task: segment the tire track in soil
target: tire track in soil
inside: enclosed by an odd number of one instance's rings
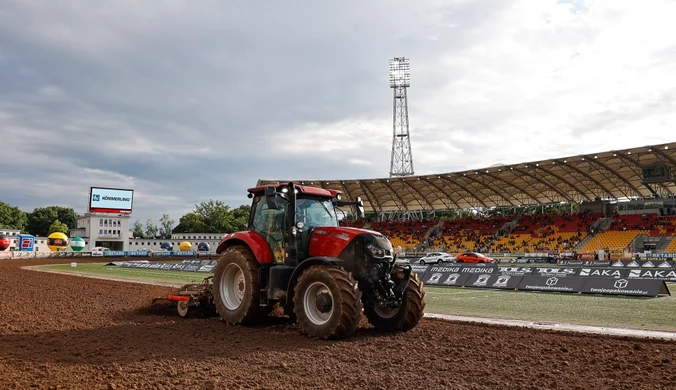
[[[364,320],[353,337],[342,341],[313,340],[303,335],[296,327],[271,318],[269,324],[252,327],[228,326],[216,318],[183,319],[167,304],[149,305],[153,297],[165,295],[174,290],[165,287],[85,278],[24,270],[21,266],[54,263],[47,259],[0,261],[0,356],[1,388],[84,389],[170,389],[260,388],[266,389],[346,388],[391,389],[415,388],[434,389],[589,389],[676,389],[676,342],[583,335],[423,319],[418,327],[406,333],[385,334],[375,332]]]

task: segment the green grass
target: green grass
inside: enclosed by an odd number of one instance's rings
[[[107,266],[101,263],[78,263],[76,268],[68,264],[38,266],[37,269],[72,273],[85,275],[98,276],[129,280],[141,280],[159,283],[167,283],[180,285],[191,283],[200,283],[206,277],[212,275],[204,272],[191,272],[151,269],[125,268],[117,266]]]
[[[560,322],[589,325],[636,328],[657,330],[676,331],[676,295],[656,298],[620,297],[540,292],[512,291],[481,289],[426,286],[427,312],[434,313],[523,320]],[[139,280],[180,285],[190,283],[198,283],[211,274],[190,272],[128,268],[113,266],[106,266],[102,263],[79,264],[73,268],[69,264],[38,266],[39,269],[131,280]],[[669,284],[670,290],[676,294],[676,284]]]
[[[537,292],[493,290],[426,286],[426,311],[434,313],[523,320],[562,322],[575,324],[676,331],[676,297],[668,296],[653,298],[607,296]],[[670,284],[668,288],[676,293],[676,284]]]

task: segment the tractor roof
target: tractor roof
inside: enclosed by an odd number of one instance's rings
[[[333,198],[338,194],[342,194],[341,190],[326,189],[315,187],[306,186],[298,185],[294,185],[300,195],[301,194],[311,195],[329,198]],[[266,187],[271,186],[275,187],[278,190],[280,190],[289,184],[277,183],[275,184],[264,185],[250,188],[249,187],[248,192],[258,195],[263,194]]]

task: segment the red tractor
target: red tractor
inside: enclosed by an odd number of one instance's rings
[[[349,336],[358,326],[363,312],[375,328],[387,331],[408,331],[416,326],[424,314],[425,294],[421,281],[409,265],[396,265],[392,245],[386,237],[375,231],[339,226],[335,207],[356,206],[357,216],[363,216],[363,203],[359,197],[353,202],[341,201],[341,191],[289,184],[250,187],[248,196],[253,199],[248,225],[249,230],[225,235],[216,250],[221,256],[214,270],[213,285],[213,297],[217,312],[224,321],[230,324],[252,324],[268,315],[278,302],[283,308],[286,314],[297,322],[302,330],[311,337],[326,338],[343,338]]]

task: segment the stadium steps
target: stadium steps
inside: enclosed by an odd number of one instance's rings
[[[668,250],[673,247],[674,250],[676,250],[676,241],[675,237],[665,236],[664,237],[664,238],[657,247],[656,251],[659,252],[673,252],[673,250]]]
[[[590,234],[589,234],[573,249],[577,252],[579,252],[581,249],[582,248],[586,246],[588,242],[594,238],[594,236]]]

